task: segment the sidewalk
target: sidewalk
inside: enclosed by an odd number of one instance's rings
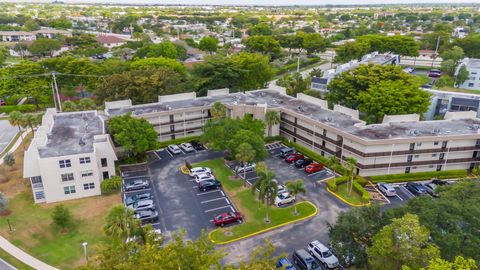
[[[12,153],[20,146],[23,141],[22,137],[23,138],[24,138],[28,135],[30,131],[28,130],[22,132],[24,133],[19,137],[18,138],[15,142],[13,146],[8,152],[8,153]],[[3,158],[4,157],[0,158],[0,165],[3,164],[4,160]],[[12,143],[11,141],[10,144]],[[8,148],[8,145],[7,146]]]
[[[48,270],[59,270],[33,257],[17,247],[12,244],[7,240],[4,237],[0,236],[0,247],[8,253],[16,258],[20,261],[26,264],[35,269]]]

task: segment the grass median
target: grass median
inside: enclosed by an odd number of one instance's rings
[[[349,195],[346,182],[337,186],[337,190],[332,193],[334,193],[342,199],[348,203],[352,205],[360,205],[364,204],[362,200],[362,196],[357,192],[353,189]]]
[[[307,218],[316,214],[317,210],[315,206],[309,202],[303,202],[297,203],[297,215],[292,214],[294,210],[293,206],[278,208],[272,205],[269,211],[271,223],[264,223],[265,215],[266,211],[264,203],[260,205],[256,199],[256,194],[252,193],[250,188],[243,187],[243,179],[235,179],[232,171],[224,165],[223,159],[215,159],[199,163],[193,165],[194,167],[199,166],[208,167],[212,169],[217,179],[221,182],[223,187],[229,198],[234,204],[238,211],[242,213],[245,223],[224,228],[217,228],[209,233],[209,237],[215,244],[223,244],[242,239],[249,236],[280,227]]]

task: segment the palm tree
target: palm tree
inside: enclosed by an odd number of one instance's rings
[[[106,220],[106,224],[104,228],[105,233],[109,236],[115,239],[120,239],[124,240],[133,235],[135,230],[140,227],[139,220],[134,217],[134,211],[130,208],[125,207],[123,204],[113,206],[109,211]]]
[[[259,178],[256,183],[252,187],[252,193],[256,193],[254,192],[258,189],[259,208],[261,203],[265,202],[266,212],[265,222],[268,223],[270,222],[269,215],[269,208],[274,202],[277,195],[278,189],[278,184],[274,179],[275,175],[273,171],[266,170],[264,171],[257,172]]]
[[[19,130],[22,141],[23,139],[22,131],[21,129],[23,118],[22,118],[23,116],[21,112],[18,111],[14,111],[9,114],[9,123],[13,126],[17,126]]]
[[[480,167],[476,166],[478,167],[473,168],[471,171],[471,173],[477,177],[479,177],[480,175]]]
[[[272,130],[273,125],[276,125],[280,123],[280,116],[278,112],[276,111],[268,111],[265,115],[265,123],[267,124],[268,128],[268,136],[271,136]]]
[[[295,196],[294,205],[294,215],[298,215],[296,204],[296,196],[301,193],[304,194],[306,193],[306,189],[304,188],[302,180],[298,179],[297,180],[296,182],[290,181],[286,183],[286,185],[291,195]]]
[[[24,114],[22,117],[23,120],[22,121],[24,126],[30,128],[32,132],[32,135],[34,135],[34,127],[39,125],[41,122],[41,115],[29,114]]]
[[[327,160],[326,165],[331,168],[334,173],[334,182],[336,185],[336,168],[341,165],[340,162],[336,156],[332,155]]]
[[[352,157],[348,157],[346,160],[347,175],[349,176],[348,186],[347,187],[348,191],[348,195],[350,195],[353,188],[353,180],[355,179],[356,175],[356,163],[357,163],[356,159]]]
[[[226,107],[221,103],[217,101],[213,105],[210,109],[210,112],[212,116],[212,118],[218,120],[223,118],[226,117]]]
[[[247,184],[246,175],[246,168],[247,164],[253,161],[255,157],[256,152],[249,143],[244,142],[240,144],[236,150],[235,158],[237,161],[242,163],[243,167],[244,183],[245,188]]]

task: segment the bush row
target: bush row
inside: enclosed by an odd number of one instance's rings
[[[19,111],[25,113],[30,112],[34,112],[36,108],[36,106],[32,104],[23,104],[21,105],[11,105],[1,106],[0,109],[0,113],[3,113],[8,114],[14,111]]]
[[[265,143],[271,143],[277,141],[283,141],[283,136],[278,135],[280,136],[275,136],[265,137],[265,140],[264,138]]]
[[[370,201],[370,196],[369,192],[365,190],[361,184],[357,181],[353,181],[353,190],[361,194],[363,204],[364,203],[369,203]]]
[[[400,174],[394,174],[388,175],[372,176],[370,177],[371,181],[376,183],[379,182],[385,182],[389,183],[402,182],[415,181],[424,180],[428,180],[432,178],[446,179],[455,178],[463,178],[468,176],[468,172],[465,170],[448,170],[450,171],[445,171],[423,172],[414,173]]]
[[[169,146],[167,145],[176,144],[180,144],[185,142],[189,142],[193,140],[198,140],[199,138],[199,136],[190,136],[188,137],[184,137],[172,140],[161,142],[158,143],[158,148],[163,148]]]
[[[337,186],[340,184],[346,183],[347,182],[349,178],[347,176],[343,176],[335,179],[332,179],[334,178],[327,180],[327,185],[328,189],[335,192],[336,190],[337,192]]]
[[[361,195],[363,204],[364,203],[369,203],[370,201],[370,194],[363,188],[364,184],[361,183],[367,183],[367,180],[359,176],[358,175],[353,182],[353,190]],[[349,176],[343,176],[341,177],[327,180],[327,185],[328,189],[334,192],[338,191],[337,190],[337,186],[343,184],[344,184],[349,180]]]
[[[293,62],[295,63],[288,64],[283,66],[282,67],[275,70],[275,74],[277,75],[281,75],[286,73],[292,70],[296,70],[297,66],[297,62]],[[300,64],[300,68],[314,64],[320,61],[321,60],[320,57],[312,57],[314,58],[309,58],[305,61],[301,63]]]

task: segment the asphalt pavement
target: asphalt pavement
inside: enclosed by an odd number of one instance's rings
[[[2,153],[12,139],[18,132],[18,128],[10,125],[9,121],[7,120],[0,120],[0,131],[1,129],[0,136],[0,153]]]
[[[0,270],[16,270],[18,269],[13,266],[7,263],[7,262],[0,258]]]

